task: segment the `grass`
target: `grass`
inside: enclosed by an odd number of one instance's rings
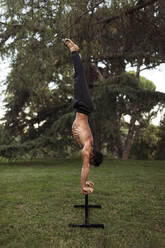
[[[72,205],[84,203],[84,196],[80,194],[80,175],[81,165],[79,160],[57,160],[55,161],[21,162],[9,164],[4,162],[0,164],[0,248],[105,248],[165,248],[165,185],[165,165],[164,161],[126,161],[108,160],[103,163],[102,167],[98,168],[91,168],[90,177],[95,183],[95,190],[93,194],[88,197],[91,204],[101,204],[103,209],[92,209],[90,212],[90,223],[104,223],[106,229],[90,229],[72,228],[68,227],[68,223],[83,223],[84,217],[84,213],[83,209],[74,209]]]

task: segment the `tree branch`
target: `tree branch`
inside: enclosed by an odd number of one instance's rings
[[[23,25],[15,23],[16,24],[12,23],[5,23],[0,21],[1,26],[2,25],[9,26],[7,25],[18,26],[23,26]]]
[[[93,10],[99,6],[99,5],[105,1],[106,0],[102,0],[100,1],[95,5],[88,10],[84,12],[78,17],[77,18],[75,21],[62,32],[57,35],[57,37],[61,36],[62,37],[64,33],[65,32],[72,28],[75,24],[77,24],[80,19],[85,15],[89,13],[91,11],[95,11]]]
[[[0,21],[0,24],[3,25],[8,25],[8,24]]]
[[[144,68],[140,69],[140,72],[145,71],[143,70],[155,69],[155,67],[159,66],[161,63],[161,62],[157,64],[156,65],[148,66]],[[162,62],[162,64],[163,63],[165,62]]]
[[[80,19],[85,15],[92,11],[95,11],[93,10],[99,6],[99,5],[105,1],[106,0],[100,0],[100,1],[88,10],[84,12],[78,17],[77,18],[75,21],[76,22],[74,22],[69,26],[65,29],[65,31],[58,34],[57,37],[59,36],[63,36],[63,33],[70,29],[71,28],[76,24],[77,24]],[[10,25],[7,23],[5,23],[0,21],[1,26],[2,25],[7,25],[5,26]],[[22,26],[21,24],[20,24],[10,24],[11,25],[15,26],[13,25]]]
[[[130,14],[134,13],[134,12],[139,10],[152,4],[153,4],[159,0],[148,0],[148,1],[142,4],[134,5],[136,6],[131,7],[128,9],[119,14],[113,16],[107,19],[100,22],[100,23],[104,23],[107,24],[114,20],[118,19],[122,14]]]

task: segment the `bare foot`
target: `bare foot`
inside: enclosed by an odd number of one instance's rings
[[[83,189],[81,191],[82,194],[89,194],[93,193],[93,188],[89,187],[83,187]]]
[[[91,181],[86,181],[86,186],[88,186],[92,188],[94,187],[94,183]]]
[[[67,38],[65,38],[64,41],[65,44],[67,45],[71,52],[76,51],[80,50],[79,49],[79,47],[71,40]]]

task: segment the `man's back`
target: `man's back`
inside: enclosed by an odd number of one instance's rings
[[[76,117],[73,123],[72,128],[72,132],[75,140],[80,147],[81,148],[83,149],[85,145],[91,146],[92,148],[93,144],[93,138],[90,127],[88,121],[88,116],[84,114],[80,113],[76,113]]]

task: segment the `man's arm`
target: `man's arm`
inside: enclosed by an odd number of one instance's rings
[[[81,174],[81,185],[82,191],[80,192],[85,193],[87,193],[88,194],[93,192],[93,189],[91,187],[87,186],[86,185],[87,179],[88,181],[88,176],[90,169],[90,153],[91,147],[89,146],[84,146],[83,150],[82,151],[82,156],[83,164]]]

